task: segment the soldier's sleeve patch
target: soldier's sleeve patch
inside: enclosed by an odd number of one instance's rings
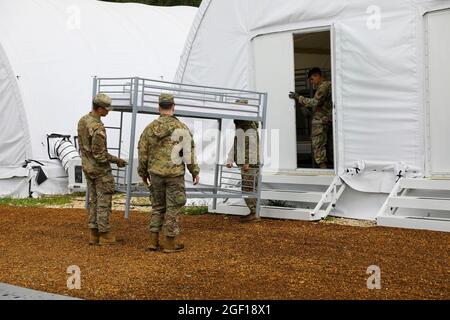
[[[98,130],[98,135],[103,136],[101,137],[106,138],[106,134],[105,134],[104,130]]]

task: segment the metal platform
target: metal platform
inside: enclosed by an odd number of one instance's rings
[[[401,178],[396,184],[377,216],[376,220],[378,225],[383,226],[403,228],[421,229],[450,232],[450,180],[437,180],[422,178]]]
[[[310,175],[300,175],[293,172],[282,172],[278,173],[262,173],[261,200],[281,202],[294,202],[298,205],[303,204],[303,207],[296,207],[269,205],[265,204],[261,206],[261,217],[286,219],[310,221],[318,221],[328,216],[331,212],[344,191],[346,187],[339,177],[333,175],[322,174]],[[248,209],[242,205],[236,205],[220,204],[216,209],[210,208],[211,212],[224,213],[229,213],[239,215],[248,214]]]
[[[124,119],[124,113],[131,113],[131,121],[130,144],[128,152],[128,166],[124,169],[114,169],[116,180],[116,190],[126,193],[125,218],[129,217],[131,198],[149,196],[149,190],[132,182],[136,134],[136,119],[139,114],[146,114],[159,115],[158,106],[158,99],[161,93],[168,93],[174,96],[176,105],[175,116],[202,119],[216,120],[218,132],[216,139],[216,158],[214,172],[214,183],[210,185],[203,185],[186,189],[188,198],[213,198],[213,207],[217,206],[217,198],[241,198],[252,197],[257,199],[257,214],[259,214],[261,191],[257,186],[261,185],[261,170],[253,177],[254,187],[252,193],[242,192],[235,182],[242,179],[237,167],[229,169],[220,164],[221,137],[222,123],[223,119],[254,121],[261,123],[261,129],[265,130],[267,102],[267,94],[258,92],[205,86],[190,85],[135,77],[123,78],[99,78],[95,77],[93,83],[93,96],[99,93],[104,93],[111,97],[113,111],[120,112],[120,125],[107,127],[111,130],[118,130],[119,134],[118,148],[108,148],[121,156]],[[260,159],[263,159],[263,134],[260,140]],[[236,103],[237,99],[248,99],[248,106]],[[259,167],[263,169],[263,162]]]

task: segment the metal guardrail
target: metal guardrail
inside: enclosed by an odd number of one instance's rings
[[[175,98],[177,107],[175,112],[176,116],[205,118],[208,119],[236,119],[263,122],[263,106],[265,102],[266,94],[257,92],[222,88],[173,83],[164,81],[155,80],[140,78],[96,78],[96,92],[108,94],[111,98],[113,103],[113,109],[116,111],[130,112],[135,103],[138,113],[154,114],[158,114],[158,98],[160,94],[165,93],[172,94]],[[244,99],[248,100],[248,105],[237,104],[235,101],[239,99]]]

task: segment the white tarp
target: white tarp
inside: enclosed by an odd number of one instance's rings
[[[423,14],[427,11],[450,7],[450,1],[372,0],[325,1],[271,0],[209,0],[203,2],[186,45],[176,80],[191,84],[205,83],[209,85],[252,90],[259,90],[257,75],[254,46],[255,39],[272,34],[291,33],[317,27],[329,27],[334,37],[334,91],[336,110],[338,173],[355,189],[367,192],[390,192],[399,172],[396,168],[406,168],[409,174],[415,176],[424,174],[425,163],[424,104],[424,21]],[[293,106],[286,94],[294,88],[278,88],[284,92],[283,98],[269,104],[268,128],[273,123],[285,123],[280,128],[280,144],[290,143],[288,148],[295,148],[291,136],[296,133],[286,130],[289,121],[295,121],[295,117],[284,117]],[[296,165],[289,159],[281,161],[281,170],[296,170]],[[354,168],[356,163],[365,163],[365,170],[347,174],[347,168]],[[276,65],[284,65],[285,61],[272,61]],[[278,96],[279,92],[269,92],[269,102],[271,94]],[[272,73],[274,82],[281,81]],[[280,158],[287,157],[281,153]]]
[[[1,112],[0,121],[1,134],[0,145],[0,179],[7,179],[18,175],[17,170],[10,169],[23,165],[25,159],[28,159],[31,155],[31,147],[30,140],[23,104],[17,84],[15,76],[7,59],[4,51],[0,43],[0,108]]]
[[[247,90],[268,91],[269,97],[267,127],[279,130],[278,148],[285,151],[279,154],[279,168],[284,171],[297,170],[295,158],[295,118],[292,114],[293,102],[286,96],[294,87],[283,87],[284,83],[295,83],[282,77],[294,77],[294,70],[288,70],[294,58],[293,50],[287,49],[293,46],[281,41],[291,41],[294,33],[328,29],[332,37],[333,92],[335,105],[335,133],[338,173],[353,190],[366,193],[355,202],[357,193],[349,188],[338,205],[337,210],[355,218],[373,218],[400,175],[407,175],[412,177],[425,175],[426,150],[425,65],[425,12],[450,8],[450,0],[335,0],[204,0],[200,8],[187,42],[175,80],[188,84],[202,84]],[[278,45],[280,51],[270,65],[264,66],[269,51],[276,52],[276,48],[264,47],[264,43]],[[449,30],[441,30],[437,37],[448,37]],[[233,128],[232,123],[226,123],[225,128]],[[275,72],[277,67],[285,71]],[[263,41],[272,37],[274,41]]]
[[[14,168],[22,165],[26,159],[34,159],[45,163],[44,170],[49,177],[55,177],[54,184],[40,187],[46,192],[59,193],[67,191],[67,187],[60,183],[61,174],[50,167],[60,167],[59,161],[50,161],[47,152],[47,134],[54,133],[76,135],[76,126],[79,118],[91,109],[93,76],[110,77],[124,77],[137,76],[172,81],[175,74],[186,38],[197,10],[192,7],[158,7],[139,4],[121,4],[90,0],[0,0],[0,179],[10,178]],[[16,189],[4,181],[0,188],[0,196],[11,195],[23,195],[29,191],[9,192]],[[111,114],[104,123],[118,126],[118,114]],[[125,128],[123,150],[127,150],[130,132]],[[138,123],[138,133],[148,123],[149,119],[145,118]],[[10,184],[16,184],[16,180],[9,180]]]

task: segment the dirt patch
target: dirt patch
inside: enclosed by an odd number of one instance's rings
[[[125,243],[114,247],[92,247],[87,244],[86,212],[80,209],[60,209],[0,207],[0,281],[11,284],[48,292],[74,296],[86,299],[450,299],[450,270],[449,265],[450,235],[445,233],[375,227],[367,228],[295,221],[267,220],[253,224],[240,224],[238,218],[217,215],[181,216],[182,238],[188,249],[178,254],[149,253],[144,251],[147,242],[148,218],[144,213],[133,212],[129,220],[124,220],[121,212],[114,212],[112,220],[116,233],[125,239]],[[75,264],[81,268],[81,290],[68,290],[66,268]],[[368,290],[366,269],[374,264],[381,268],[381,290]]]

